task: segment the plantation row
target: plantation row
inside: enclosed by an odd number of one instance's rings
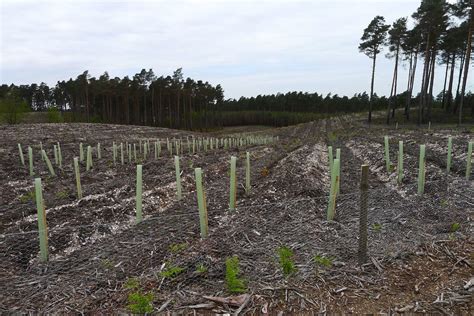
[[[179,154],[183,154],[186,147],[189,153],[193,154],[198,151],[206,152],[210,150],[233,148],[238,148],[246,145],[259,144],[267,144],[277,141],[278,137],[255,137],[249,136],[245,138],[225,138],[189,139],[185,142],[181,139],[166,140],[166,147],[169,154],[174,157],[174,163],[176,178],[176,195],[178,202],[182,197],[181,175]],[[119,159],[121,164],[125,164],[125,156],[128,156],[128,163],[132,162],[132,155],[135,162],[143,162],[152,155],[150,140],[139,141],[138,148],[138,153],[142,156],[138,159],[136,144],[122,143],[118,145],[113,141],[111,152],[114,166]],[[327,219],[330,221],[334,219],[336,207],[336,202],[340,189],[340,175],[341,151],[338,147],[334,158],[332,146],[328,146],[328,151],[330,176],[331,180],[327,212]],[[47,230],[45,208],[42,193],[41,178],[35,178],[35,195],[38,218],[38,231],[40,235],[40,256],[43,261],[48,261]],[[202,181],[202,168],[194,168],[195,182],[200,221],[201,238],[206,238],[208,234],[208,222],[205,190]],[[79,146],[79,157],[74,157],[74,170],[76,182],[77,196],[80,200],[83,197],[79,167],[79,161],[86,163],[86,172],[92,168],[92,146],[88,146],[85,154],[82,142]],[[389,138],[385,135],[384,140],[385,146],[384,150],[387,173],[391,173],[396,169],[398,184],[402,185],[403,171],[403,141],[399,141],[399,148],[398,159],[396,168],[392,165],[389,153]],[[143,221],[142,206],[142,164],[139,163],[136,169],[135,207],[136,223]],[[236,174],[236,157],[230,157],[230,185],[229,210],[236,210],[237,179]],[[425,145],[420,145],[420,151],[418,177],[418,195],[423,195],[425,182]],[[245,191],[248,195],[250,189],[250,155],[247,151],[245,165]],[[53,146],[55,164],[62,169],[62,159],[61,148],[59,143]],[[466,179],[469,179],[471,171],[472,143],[469,141],[466,170]],[[44,149],[41,149],[42,157],[48,167],[51,176],[55,175],[53,166]],[[155,158],[159,158],[162,153],[161,147],[162,141],[156,140],[154,144],[154,150]],[[449,173],[452,154],[452,138],[448,142],[447,172]],[[32,148],[28,147],[30,174],[34,175],[32,161]],[[25,164],[21,145],[18,143],[21,163]],[[99,160],[101,156],[100,142],[96,147],[96,155]]]

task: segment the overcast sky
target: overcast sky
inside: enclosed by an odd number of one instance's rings
[[[208,1],[204,0],[188,1],[40,1],[0,0],[1,11],[0,82],[22,84],[45,82],[53,86],[58,80],[74,78],[85,70],[97,77],[107,70],[111,77],[132,76],[143,68],[152,68],[157,75],[167,75],[182,66],[185,76],[223,85],[226,98],[292,91],[303,91],[347,95],[370,90],[371,60],[357,50],[363,30],[375,15],[383,15],[390,24],[397,18],[410,16],[419,4],[419,0],[384,0],[242,1]],[[382,55],[377,64],[375,90],[377,94],[389,94],[393,63]],[[436,94],[442,89],[444,68],[438,67],[435,88]],[[399,88],[406,87],[406,65],[399,76]],[[474,85],[470,79],[467,89],[474,90]]]

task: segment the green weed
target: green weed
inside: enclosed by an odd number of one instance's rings
[[[65,199],[69,197],[69,192],[66,190],[62,191],[60,191],[56,193],[56,197],[59,199]]]
[[[202,264],[199,264],[196,268],[196,272],[200,274],[206,273],[208,270],[208,269],[205,265],[201,263]]]
[[[187,243],[179,243],[175,244],[171,244],[169,247],[170,252],[173,253],[177,253],[182,251],[183,250],[187,248]]]
[[[165,278],[169,278],[173,279],[175,278],[185,270],[184,268],[178,266],[170,265],[169,267],[159,273],[161,277]]]
[[[128,296],[128,303],[127,307],[132,314],[145,314],[153,312],[153,306],[152,304],[154,297],[153,293],[142,294],[141,292],[137,291],[138,292],[130,293]]]
[[[450,231],[453,233],[459,230],[460,228],[460,224],[456,222],[454,224],[453,222],[450,228]]]
[[[138,279],[136,278],[128,278],[126,282],[124,283],[123,287],[126,289],[138,289],[140,285],[140,283]]]
[[[34,202],[35,200],[35,191],[33,190],[34,191],[30,191],[20,196],[19,199],[21,203],[26,203],[30,201]]]
[[[332,266],[333,262],[332,258],[327,257],[323,255],[315,255],[313,258],[314,261],[317,265],[328,268]]]
[[[378,223],[374,223],[373,225],[372,223],[372,229],[376,232],[380,232],[382,228],[382,224]]]
[[[293,261],[293,255],[294,257],[293,251],[289,248],[285,246],[283,246],[278,249],[279,263],[285,277],[286,277],[296,272],[297,270]]]
[[[237,256],[234,256],[226,259],[226,273],[225,278],[228,290],[231,293],[241,293],[246,291],[246,287],[244,279],[239,278],[239,271],[240,273],[239,264],[239,260]]]

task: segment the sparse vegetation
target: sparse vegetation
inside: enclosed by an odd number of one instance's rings
[[[59,191],[56,193],[56,197],[59,199],[65,199],[69,197],[69,192],[66,190],[61,190],[63,191]]]
[[[153,312],[153,306],[152,304],[154,297],[153,293],[149,293],[143,294],[140,292],[133,292],[135,293],[130,293],[128,296],[128,303],[127,307],[132,314],[145,314]]]
[[[208,270],[208,269],[205,265],[201,263],[202,264],[199,264],[196,268],[196,272],[200,274],[203,274],[207,272]]]
[[[26,193],[20,196],[19,199],[21,203],[34,202],[35,200],[35,191],[33,190],[34,191],[29,191]]]
[[[313,257],[314,262],[319,266],[327,268],[331,267],[333,263],[333,259],[325,256],[323,255],[318,254]]]
[[[293,258],[294,255],[292,250],[285,246],[283,246],[278,249],[279,263],[280,266],[285,277],[286,277],[296,272],[297,270],[294,263]]]
[[[173,253],[177,253],[182,251],[188,247],[187,243],[177,243],[175,244],[171,244],[169,247],[170,252]]]
[[[246,291],[245,281],[241,278],[239,276],[240,271],[239,266],[239,260],[237,256],[234,256],[226,259],[226,273],[225,278],[228,290],[231,293],[242,293]]]
[[[450,232],[455,233],[453,232],[457,232],[460,228],[460,223],[454,222],[456,223],[452,223],[450,228]]]
[[[167,268],[159,273],[161,277],[166,278],[174,279],[175,278],[182,273],[185,269],[181,267],[173,265],[169,265]]]
[[[373,223],[371,227],[372,227],[372,229],[376,232],[380,232],[382,229],[382,224],[378,223]]]

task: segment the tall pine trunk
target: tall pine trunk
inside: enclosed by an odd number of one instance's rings
[[[448,86],[448,90],[445,102],[446,102],[445,108],[447,112],[450,109],[453,97],[452,88],[453,88],[454,74],[456,57],[455,53],[453,53],[451,61],[451,66],[449,82]]]
[[[446,68],[445,72],[443,88],[442,95],[442,107],[444,107],[446,94],[446,88],[448,75],[450,59],[450,57],[449,53],[447,59],[446,64]]]
[[[374,81],[375,70],[376,60],[376,54],[374,54],[373,61],[372,69],[371,86],[370,96],[369,107],[368,122],[370,125],[372,118],[372,111],[373,99]]]
[[[472,39],[473,27],[474,27],[473,23],[474,17],[474,2],[471,1],[471,10],[468,36],[467,47],[465,60],[464,71],[460,100],[459,111],[459,116],[458,125],[461,125],[462,121],[462,114],[464,99],[465,90],[466,86],[469,67],[470,57],[471,57]]]

